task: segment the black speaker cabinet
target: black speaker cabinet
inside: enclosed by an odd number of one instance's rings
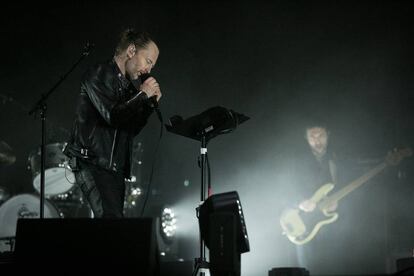
[[[29,267],[36,272],[41,272],[48,275],[72,275],[87,274],[91,276],[90,272],[116,272],[120,276],[122,272],[131,275],[159,275],[159,257],[155,233],[155,225],[153,219],[147,218],[101,219],[75,218],[73,219],[19,219],[17,224],[15,252],[16,262],[20,268]],[[63,268],[59,271],[55,271],[56,267]],[[46,269],[53,267],[54,269]]]
[[[414,275],[414,258],[412,257],[409,257],[405,258],[401,258],[396,260],[397,271],[400,273],[397,275]]]
[[[210,251],[209,250],[210,258],[210,270],[212,276],[219,276],[224,275],[239,276],[241,271],[241,254],[238,250],[237,243],[237,229],[236,216],[232,213],[223,212],[225,213],[216,213],[210,215],[209,231]]]

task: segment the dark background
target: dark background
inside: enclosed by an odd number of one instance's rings
[[[186,118],[218,105],[243,113],[251,118],[232,133],[215,138],[209,145],[213,189],[214,193],[238,190],[243,205],[252,249],[241,258],[243,275],[263,275],[272,267],[298,265],[294,247],[282,236],[278,221],[285,190],[289,184],[285,162],[291,150],[303,143],[303,127],[309,118],[322,118],[330,126],[332,145],[341,157],[353,164],[347,172],[350,180],[378,163],[393,147],[412,146],[413,92],[413,21],[410,1],[172,1],[166,3],[148,1],[106,2],[80,2],[47,5],[33,4],[9,4],[2,7],[0,22],[2,57],[0,113],[0,138],[12,147],[17,160],[13,165],[0,167],[0,184],[14,196],[24,193],[34,193],[31,171],[27,169],[28,159],[40,143],[40,119],[27,114],[31,106],[63,76],[80,56],[87,40],[95,44],[93,51],[61,84],[48,100],[48,143],[67,141],[70,130],[82,73],[90,64],[111,58],[118,33],[129,26],[148,31],[152,34],[160,49],[159,61],[152,73],[160,82],[163,94],[161,109],[165,118],[178,114]],[[373,180],[371,184],[343,201],[355,208],[347,211],[352,248],[343,246],[344,261],[353,252],[347,266],[338,267],[334,273],[388,273],[394,270],[395,258],[408,256],[414,244],[409,236],[412,231],[412,160],[407,160],[400,166]],[[156,216],[160,206],[167,205],[176,209],[178,239],[165,258],[191,260],[198,255],[196,208],[199,200],[199,170],[197,166],[199,144],[195,141],[165,132],[156,159],[152,189],[147,208],[147,215]],[[146,192],[159,129],[157,118],[152,116],[147,127],[136,139],[142,143],[142,167],[139,181]]]

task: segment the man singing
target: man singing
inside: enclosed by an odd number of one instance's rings
[[[125,192],[125,186],[124,179],[130,176],[130,162],[133,137],[138,135],[146,123],[153,110],[152,104],[153,100],[159,101],[162,95],[159,85],[155,78],[149,77],[143,82],[138,81],[143,74],[149,74],[156,64],[159,54],[159,50],[155,42],[145,33],[139,33],[132,29],[127,29],[121,33],[113,58],[106,62],[98,64],[88,69],[81,82],[79,99],[75,116],[71,140],[64,151],[71,159],[71,166],[75,174],[76,182],[93,211],[94,217],[123,217],[123,208]],[[132,82],[136,80],[138,84],[134,86]]]

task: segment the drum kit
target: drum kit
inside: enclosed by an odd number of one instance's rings
[[[80,190],[75,183],[75,179],[74,175],[68,166],[68,158],[62,153],[63,143],[55,143],[46,145],[45,172],[45,195],[44,218],[93,217],[89,207],[82,197]],[[28,160],[28,169],[32,175],[32,184],[35,191],[33,194],[28,193],[16,195],[11,197],[6,188],[0,186],[0,241],[8,239],[15,236],[17,223],[18,218],[40,218],[40,161],[41,163],[40,148],[30,153]],[[11,165],[17,160],[11,148],[5,141],[0,141],[0,166],[6,166]],[[0,243],[0,253],[2,248]]]
[[[75,177],[68,165],[69,158],[61,152],[65,143],[52,143],[45,146],[45,195],[44,218],[92,218],[93,214],[88,204],[83,198],[82,194],[79,188],[75,183]],[[41,160],[40,148],[30,152],[27,162],[27,169],[30,171],[34,193],[25,193],[11,196],[6,187],[0,187],[0,252],[5,251],[3,241],[9,242],[11,238],[15,237],[17,222],[19,218],[40,218],[40,178],[41,170],[40,166]],[[140,143],[138,149],[134,149],[133,154],[134,160],[132,170],[138,177],[134,176],[130,179],[126,179],[126,191],[124,205],[124,217],[136,216],[136,210],[141,194],[141,190],[139,181],[141,162],[142,146]],[[5,142],[0,140],[0,168],[15,164],[16,158],[11,147]]]

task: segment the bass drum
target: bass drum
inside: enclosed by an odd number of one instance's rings
[[[15,196],[6,201],[0,208],[0,238],[10,237],[14,237],[16,233],[17,220],[20,218],[40,218],[40,199],[38,196],[30,194],[20,194],[22,195]],[[44,218],[60,218],[59,211],[47,200],[45,200],[44,211]]]
[[[45,146],[45,195],[48,197],[66,193],[73,188],[75,181],[74,175],[68,165],[69,158],[61,152],[65,144],[62,143],[53,143]],[[41,161],[41,150],[40,148],[30,154],[29,158],[29,169],[31,170],[33,179],[33,185],[36,191],[40,193],[40,183]]]

